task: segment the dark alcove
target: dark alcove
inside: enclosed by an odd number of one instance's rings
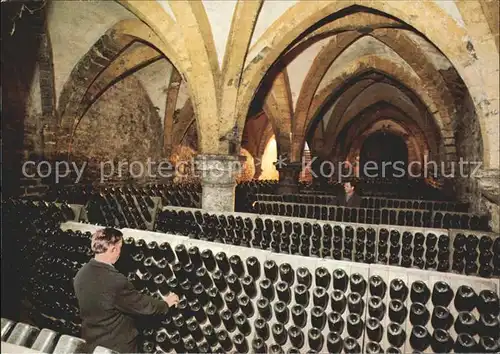
[[[360,155],[360,162],[361,168],[360,173],[362,176],[383,178],[401,177],[402,174],[401,169],[405,169],[408,164],[408,151],[407,146],[403,138],[392,133],[384,132],[378,132],[367,137],[363,144]]]

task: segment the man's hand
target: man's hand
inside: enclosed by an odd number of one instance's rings
[[[163,297],[164,301],[168,304],[169,307],[173,307],[177,306],[179,302],[179,298],[176,294],[172,293],[171,293],[166,296]]]

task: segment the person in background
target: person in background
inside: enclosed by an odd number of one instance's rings
[[[361,206],[362,199],[357,193],[356,189],[357,185],[357,181],[351,180],[353,181],[346,182],[343,184],[344,190],[345,193],[341,196],[340,201],[340,205],[343,206],[351,208],[360,208]]]
[[[82,322],[81,336],[87,343],[87,352],[91,353],[98,345],[122,353],[138,353],[137,342],[137,337],[139,333],[135,326],[133,315],[168,315],[170,307],[177,306],[179,299],[177,295],[172,293],[165,296],[162,300],[140,293],[125,276],[115,269],[114,265],[119,258],[123,241],[123,235],[119,230],[112,228],[98,230],[92,237],[91,249],[96,255],[76,273],[73,284],[80,311]]]

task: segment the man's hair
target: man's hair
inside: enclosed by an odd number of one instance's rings
[[[99,254],[107,252],[108,248],[117,244],[122,240],[123,236],[122,232],[116,229],[112,228],[106,228],[99,230],[92,235],[91,248],[95,254]]]

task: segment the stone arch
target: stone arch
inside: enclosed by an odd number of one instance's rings
[[[85,113],[99,98],[106,90],[117,82],[123,79],[141,69],[160,60],[167,60],[162,54],[152,47],[146,44],[135,42],[129,47],[119,56],[119,60],[114,60],[99,76],[90,86],[81,100],[79,112],[81,112],[78,116],[83,117]]]
[[[399,21],[377,14],[369,12],[356,12],[319,27],[302,39],[280,59],[280,65],[284,65],[284,69],[276,65],[266,74],[266,78],[261,83],[254,99],[257,100],[261,93],[267,90],[267,86],[272,84],[271,92],[274,90],[280,74],[289,70],[288,65],[299,57],[306,48],[316,42],[325,39],[330,41],[328,46],[330,50],[322,55],[316,55],[314,62],[325,62],[329,63],[325,69],[354,41],[361,36],[362,37],[361,31],[357,33],[356,29],[361,28],[403,28],[404,26]],[[289,151],[291,126],[297,120],[294,112],[294,107],[290,107],[294,117],[286,118],[284,117],[291,115],[287,112],[279,116],[279,126],[281,131],[287,131],[287,134],[281,134],[277,140],[278,146],[282,145],[286,148],[281,150]],[[314,95],[314,91],[306,78],[301,85],[301,95],[305,94]],[[287,102],[281,102],[279,107],[294,106],[294,99],[289,98]],[[286,84],[287,89],[290,90],[290,86]],[[295,108],[295,112],[300,109]]]
[[[323,124],[319,124],[316,128],[313,133],[313,134],[308,135],[309,139],[306,139],[306,143],[310,148],[311,157],[313,157],[317,156],[321,158],[323,154],[322,153],[324,147],[325,141],[324,136],[325,138],[325,131],[324,126]]]
[[[193,120],[183,123],[180,129],[183,135],[194,121],[198,135],[198,148],[201,153],[217,153],[220,143],[217,120],[212,119],[217,115],[217,98],[220,75],[216,52],[211,29],[204,6],[201,2],[178,1],[169,4],[176,18],[176,22],[166,13],[158,2],[150,1],[123,1],[123,4],[149,26],[158,37],[171,48],[178,62],[171,61],[188,85],[191,99],[186,104],[187,113],[193,112]],[[170,52],[165,55],[170,59]]]
[[[262,7],[264,0],[257,0],[253,1],[237,1],[232,19],[230,31],[229,32],[220,75],[220,88],[221,92],[219,96],[220,101],[219,114],[219,133],[229,131],[235,127],[235,121],[234,116],[237,103],[240,86],[240,80],[256,23]],[[239,130],[239,138],[236,140],[240,141],[244,130],[244,126],[236,126]]]
[[[481,133],[485,148],[484,156],[486,164],[490,167],[498,167],[498,156],[493,157],[489,155],[498,150],[498,142],[488,138],[488,131],[493,131],[498,137],[498,128],[487,122],[486,116],[491,115],[498,116],[498,100],[493,107],[487,107],[487,99],[494,99],[498,94],[498,87],[486,91],[484,87],[486,82],[484,77],[476,74],[485,70],[481,68],[494,66],[489,71],[498,78],[498,57],[496,52],[478,59],[473,53],[474,43],[480,43],[482,39],[472,34],[472,38],[457,22],[435,3],[431,1],[419,2],[370,1],[361,3],[362,5],[385,13],[400,19],[417,30],[430,40],[451,62],[466,84],[474,102],[476,110],[480,118]],[[242,84],[246,89],[241,95],[239,102],[240,110],[236,116],[239,121],[244,121],[251,99],[258,86],[265,74],[290,45],[323,19],[336,12],[358,4],[354,1],[335,2],[298,3],[283,14],[266,32],[252,48],[251,62],[243,73]],[[442,36],[443,30],[448,36]]]
[[[176,18],[175,24],[157,1],[123,1],[123,4],[145,22],[163,41],[173,45],[184,67],[178,68],[189,85],[193,107],[195,113],[199,144],[199,150],[208,154],[218,154],[221,141],[219,137],[219,122],[213,117],[218,117],[218,91],[220,75],[212,33],[202,2],[177,1],[171,2],[169,4]],[[203,33],[207,33],[209,37],[205,39]]]
[[[323,48],[323,49],[316,58],[307,75],[298,100],[296,116],[296,128],[294,132],[297,135],[304,134],[304,130],[309,116],[309,111],[313,97],[327,72],[335,60],[340,56],[336,53],[341,53],[349,47],[357,42],[362,38],[371,37],[391,49],[409,65],[415,72],[419,78],[423,78],[431,80],[430,84],[421,79],[422,92],[426,91],[436,104],[436,112],[438,107],[444,130],[452,131],[452,118],[456,111],[454,106],[454,102],[442,77],[433,65],[426,59],[425,52],[419,47],[414,45],[408,37],[409,31],[405,30],[388,28],[380,28],[375,30],[365,37],[355,32],[345,34],[344,38],[348,38],[352,40],[333,41]],[[341,48],[342,42],[345,47]]]
[[[289,136],[290,132],[290,126],[291,116],[289,115],[284,117],[279,113],[281,113],[279,108],[280,104],[275,101],[274,99],[270,98],[271,94],[269,94],[263,109],[265,113],[268,118],[273,131],[273,134],[276,135],[278,154],[285,153],[290,150],[290,140]]]
[[[104,69],[135,39],[117,32],[113,27],[103,35],[77,63],[63,87],[58,101],[59,103],[58,109],[60,116],[60,124],[63,126],[72,126],[72,122],[67,122],[66,119],[70,117],[74,117],[78,109],[79,103],[90,86]]]
[[[240,156],[244,156],[246,159],[243,163],[243,165],[241,171],[237,177],[237,181],[239,182],[252,180],[254,178],[256,171],[255,163],[254,162],[254,158],[249,151],[243,148],[240,148]]]
[[[341,33],[333,38],[328,45],[324,47],[316,57],[307,74],[301,89],[297,100],[296,117],[294,124],[294,134],[304,134],[306,124],[311,103],[322,80],[327,71],[335,61],[351,44],[355,43],[358,39],[364,37],[360,33],[352,31],[352,32]]]
[[[257,150],[254,155],[255,174],[254,178],[258,179],[262,172],[262,158],[266,147],[269,142],[274,135],[273,129],[269,121],[260,137],[260,140],[258,145]]]
[[[426,145],[420,147],[419,143],[427,144],[425,140],[423,142],[412,134],[411,130],[404,125],[393,119],[387,118],[389,119],[372,122],[369,125],[359,129],[355,136],[356,138],[348,143],[344,151],[345,155],[343,154],[340,161],[347,160],[352,161],[354,157],[359,156],[364,142],[368,136],[374,133],[382,131],[377,125],[389,123],[397,126],[383,130],[399,136],[404,140],[407,146],[408,154],[408,162],[415,161],[422,163],[424,160],[424,155],[428,149]]]
[[[63,87],[59,100],[59,131],[57,144],[59,152],[70,151],[72,136],[77,125],[85,110],[87,105],[81,104],[87,92],[94,82],[117,57],[130,45],[137,40],[144,42],[164,54],[171,51],[145,24],[138,20],[124,20],[119,22],[106,32],[77,63]],[[174,66],[178,61],[175,56],[171,61]]]
[[[271,124],[269,123],[266,127],[260,141],[258,151],[256,155],[257,158],[261,158],[267,145],[272,137],[275,136],[273,128]]]
[[[358,174],[360,171],[359,167],[365,162],[362,158],[364,147],[368,140],[377,135],[384,133],[394,136],[400,139],[400,141],[404,143],[405,147],[405,153],[407,160],[408,166],[405,166],[405,167],[408,172],[408,167],[411,163],[412,169],[411,173],[417,173],[421,171],[421,169],[416,170],[413,163],[418,163],[422,164],[423,158],[421,159],[415,154],[416,142],[411,140],[405,132],[395,128],[391,129],[370,131],[366,131],[360,136],[356,143],[349,152],[350,156],[345,159],[348,161],[355,161],[361,164],[358,166]],[[386,177],[383,174],[382,177]]]
[[[428,60],[426,51],[411,41],[409,35],[416,35],[412,32],[407,30],[397,30],[386,28],[373,30],[370,35],[394,50],[404,61],[408,63],[415,72],[422,80],[425,89],[433,99],[439,109],[443,124],[447,130],[453,130],[453,122],[456,111],[454,100],[443,77],[435,66]],[[449,67],[453,67],[451,63],[443,56],[442,60],[449,63]]]
[[[184,145],[194,147],[192,148],[199,152],[198,139],[198,134],[196,120],[194,117],[189,120],[180,121],[178,125],[181,125],[180,129],[183,129],[181,134],[177,134],[180,130],[175,127],[174,130],[176,144]]]
[[[367,108],[362,112],[352,121],[347,123],[338,136],[332,137],[332,141],[338,142],[328,150],[328,154],[336,160],[342,161],[345,157],[350,147],[364,131],[377,124],[377,122],[384,120],[389,120],[402,127],[407,131],[424,147],[426,151],[431,152],[438,161],[441,161],[440,152],[442,148],[438,143],[435,138],[430,132],[426,132],[416,121],[406,115],[397,107],[392,106],[385,103],[377,103]]]
[[[158,2],[148,1],[141,1],[119,0],[117,1],[140,19],[130,21],[137,21],[143,25],[142,34],[136,37],[141,38],[146,42],[152,42],[166,56],[179,71],[185,81],[187,81],[191,67],[187,52],[183,42],[183,37],[179,28],[176,23],[171,17],[162,7]]]
[[[366,88],[353,99],[343,111],[337,111],[334,109],[332,114],[333,118],[331,118],[327,127],[327,132],[328,136],[336,137],[343,127],[348,122],[360,113],[365,108],[377,103],[378,102],[386,102],[400,109],[408,116],[418,121],[420,113],[419,108],[410,103],[405,100],[406,96],[398,89],[390,84],[382,83],[376,83]],[[341,101],[343,96],[341,96],[337,102]],[[339,105],[338,103],[335,108]]]
[[[390,78],[394,81],[399,82],[423,102],[426,108],[427,112],[436,112],[435,105],[429,96],[422,90],[420,78],[409,74],[396,62],[389,57],[371,56],[360,57],[349,65],[344,67],[341,73],[329,84],[324,88],[314,97],[306,125],[306,131],[309,130],[314,120],[325,107],[326,103],[339,96],[339,91],[344,88],[346,83],[352,82],[354,78],[358,79],[364,75],[372,72],[376,72]],[[434,114],[435,121],[443,139],[447,137],[452,137],[454,134],[443,129],[443,125],[438,112]],[[304,141],[298,140],[294,142],[292,157],[300,160],[300,151]]]
[[[181,143],[190,127],[194,124],[196,124],[196,119],[193,105],[190,99],[188,98],[183,106],[177,115],[176,119],[177,123],[174,126],[174,130],[172,134],[173,138],[173,144],[174,146]]]

